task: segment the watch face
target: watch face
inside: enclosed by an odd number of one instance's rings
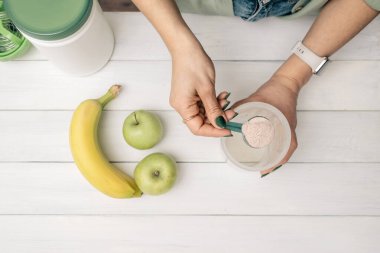
[[[323,60],[313,72],[313,74],[319,75],[321,72],[321,71],[326,64],[326,63],[330,60],[326,57],[325,56]]]

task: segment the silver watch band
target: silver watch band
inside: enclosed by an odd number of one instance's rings
[[[320,57],[313,52],[304,45],[303,45],[301,41],[298,41],[294,48],[293,48],[291,52],[295,54],[311,67],[313,74],[318,74],[322,68],[326,63],[328,61],[328,57]]]

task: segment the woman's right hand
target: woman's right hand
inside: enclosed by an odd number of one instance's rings
[[[215,91],[215,71],[214,66],[211,60],[200,45],[179,51],[172,55],[172,78],[170,100],[171,105],[181,116],[184,122],[193,134],[202,136],[219,137],[227,136],[231,134],[229,130],[221,128],[225,122],[236,114],[231,110],[223,111],[228,105],[227,97],[229,93],[224,91],[217,97]]]
[[[225,98],[226,92],[222,93],[217,100],[215,92],[215,73],[213,63],[204,51],[199,42],[182,17],[175,1],[171,0],[150,1],[142,0],[132,0],[136,5],[144,14],[156,29],[162,38],[168,49],[172,57],[173,66],[172,75],[172,86],[170,98],[170,103],[181,116],[186,124],[192,132],[196,135],[220,137],[231,134],[229,130],[223,129],[217,126],[215,119],[223,127],[226,120],[234,115],[233,111],[223,112],[219,103],[226,103]]]

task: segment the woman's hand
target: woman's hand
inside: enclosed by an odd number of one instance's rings
[[[280,163],[273,167],[261,171],[262,176],[266,175],[274,170],[288,161],[296,149],[298,144],[295,130],[297,123],[296,111],[297,99],[299,91],[298,85],[295,83],[295,80],[290,79],[287,77],[279,75],[275,75],[255,92],[251,95],[245,99],[239,101],[232,106],[232,109],[242,104],[249,102],[255,101],[264,102],[272,105],[278,109],[284,114],[288,121],[291,129],[291,142],[290,147],[287,153]]]
[[[229,135],[230,131],[217,126],[224,127],[226,121],[235,114],[231,111],[223,112],[222,108],[226,103],[227,92],[221,93],[217,98],[215,92],[215,73],[213,63],[204,51],[198,40],[184,21],[174,0],[148,1],[150,0],[132,0],[136,5],[144,14],[154,26],[162,38],[168,49],[172,57],[172,87],[170,99],[170,103],[180,114],[187,125],[195,135],[219,137]]]
[[[220,128],[225,124],[225,121],[233,117],[235,114],[232,110],[222,111],[230,104],[227,100],[229,92],[223,92],[217,97],[215,91],[215,71],[214,66],[211,60],[200,45],[197,46],[178,51],[172,55],[172,84],[170,98],[170,104],[181,116],[193,134],[202,136],[219,137],[227,136],[231,134],[229,130]]]

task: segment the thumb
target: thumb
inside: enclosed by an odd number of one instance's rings
[[[225,114],[224,113],[216,97],[215,89],[211,86],[206,89],[200,92],[199,95],[201,99],[205,109],[207,117],[212,125],[217,128],[225,128],[226,122]]]

